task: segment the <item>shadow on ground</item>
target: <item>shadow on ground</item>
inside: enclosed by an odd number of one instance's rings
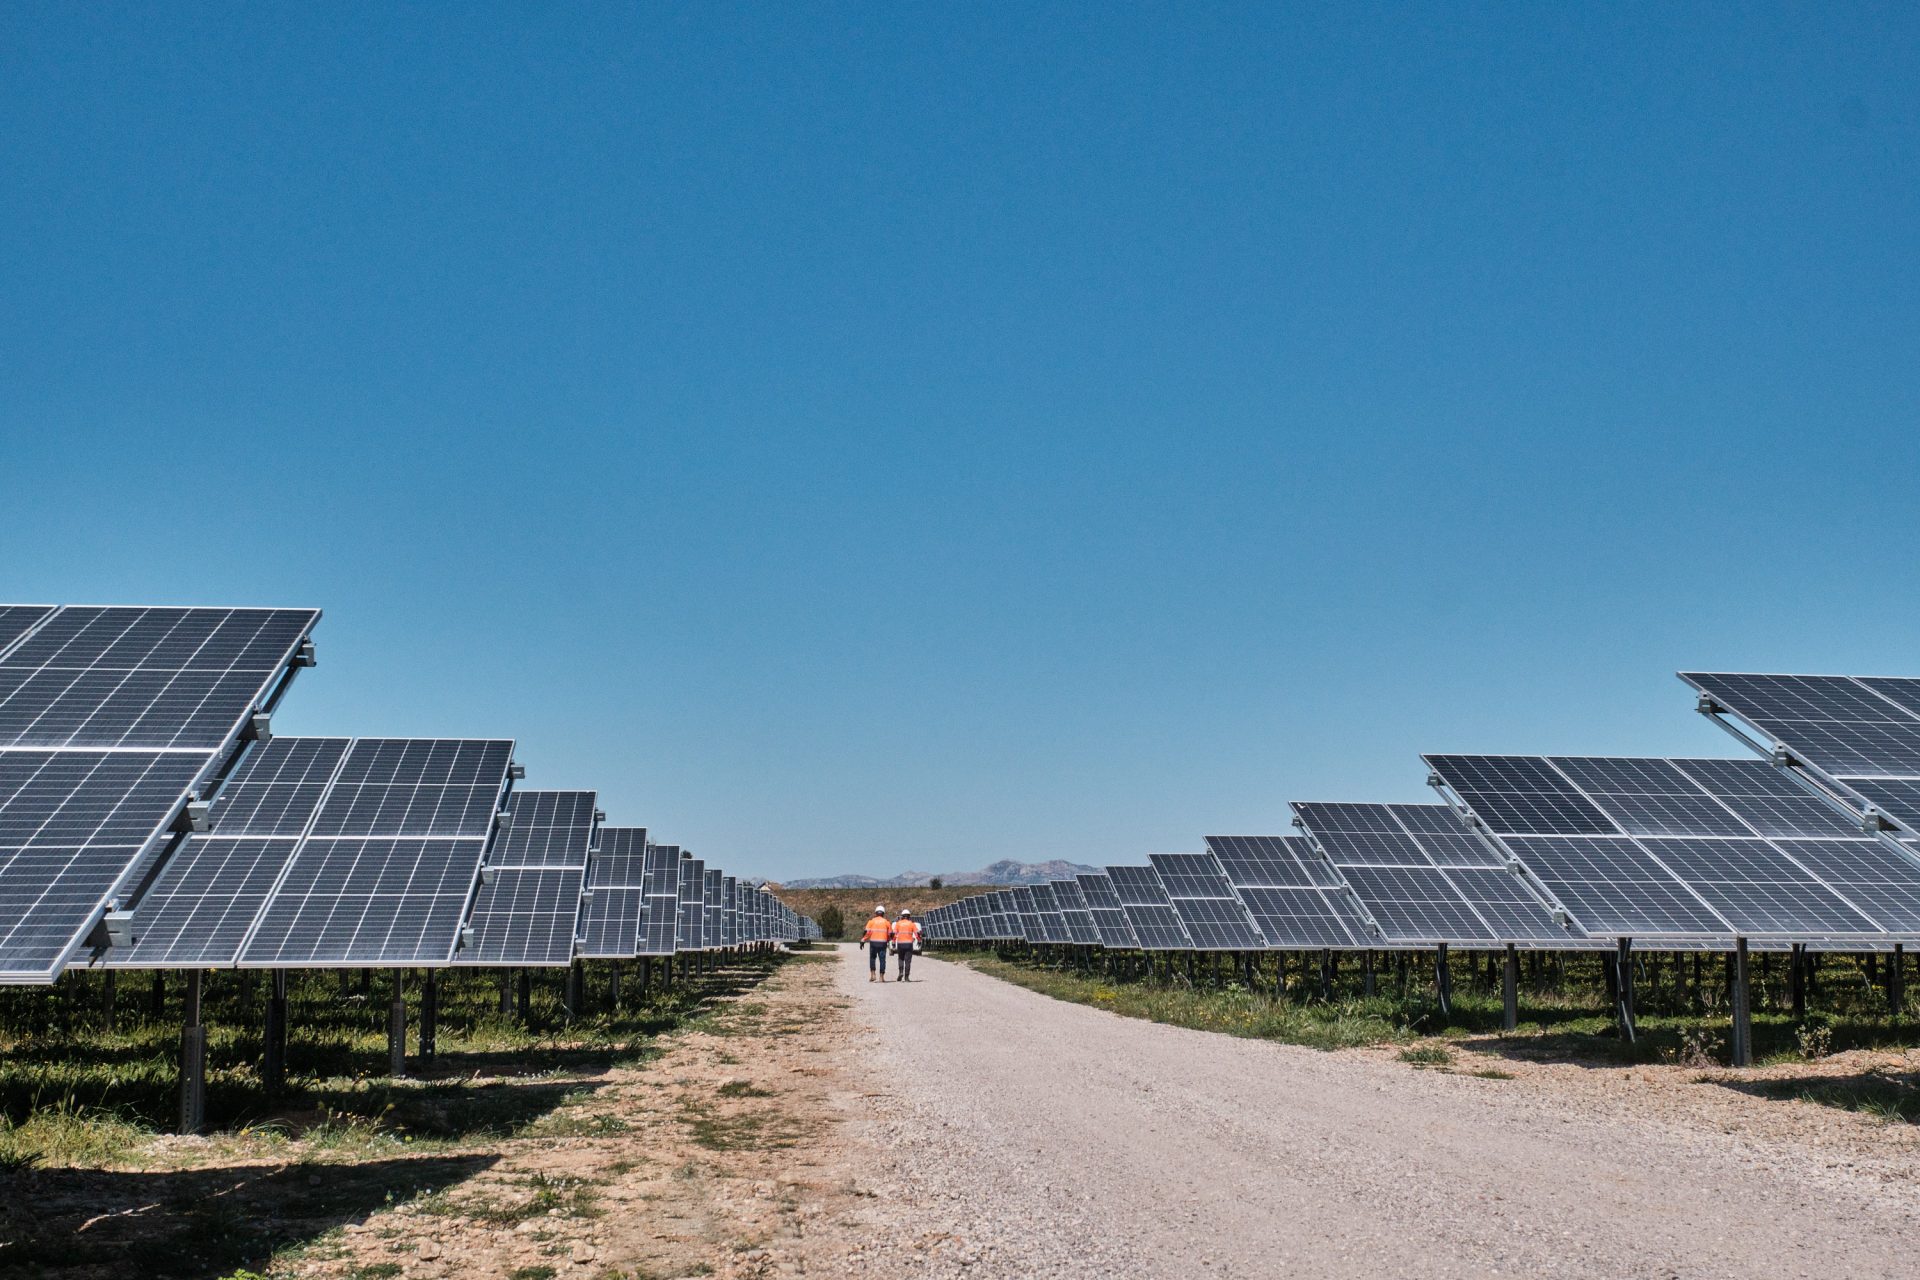
[[[366,1220],[374,1212],[470,1178],[495,1164],[495,1155],[388,1159],[360,1164],[305,1164],[231,1167],[160,1173],[33,1168],[0,1176],[0,1275],[23,1277],[141,1276],[164,1280],[214,1280],[242,1268],[263,1268],[276,1251],[309,1243],[337,1227]]]

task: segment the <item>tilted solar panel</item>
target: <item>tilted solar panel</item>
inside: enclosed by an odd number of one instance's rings
[[[278,737],[252,748],[218,792],[210,808],[210,831],[189,834],[166,860],[155,879],[132,906],[129,945],[112,947],[102,958],[108,968],[210,968],[231,966],[274,886],[299,845],[350,746],[351,739]]]
[[[1171,905],[1195,947],[1202,950],[1249,950],[1265,948],[1266,942],[1210,854],[1152,854],[1148,858],[1168,896]]]
[[[1140,948],[1144,950],[1191,950],[1196,949],[1153,867],[1109,866],[1107,872]]]
[[[1576,939],[1541,895],[1503,858],[1469,833],[1445,805],[1416,805],[1295,803],[1292,807],[1304,829],[1351,890],[1353,902],[1376,927],[1365,935],[1394,945],[1564,945]],[[1560,813],[1552,821],[1568,821]]]
[[[645,915],[640,932],[638,954],[650,956],[671,956],[675,951],[679,912],[679,884],[682,862],[681,849],[676,845],[649,846],[646,859],[646,886]]]
[[[1786,753],[1796,765],[1812,770],[1863,811],[1871,806],[1909,832],[1920,833],[1920,682],[1910,678],[1683,672],[1679,677],[1704,694],[1703,710],[1732,713]]]
[[[241,967],[433,966],[452,962],[500,805],[508,791],[512,740],[354,739],[303,841],[239,955]]]
[[[1877,839],[1825,820],[1801,801],[1813,798],[1765,762],[1615,757],[1431,757],[1436,776],[1450,788],[1459,775],[1481,779],[1525,773],[1531,794],[1574,798],[1600,815],[1610,830],[1589,835],[1549,834],[1524,830],[1529,813],[1501,803],[1495,786],[1480,787],[1496,818],[1480,815],[1494,836],[1525,863],[1588,931],[1633,935],[1684,934],[1811,941],[1830,939],[1887,940],[1887,922],[1902,916],[1897,905],[1877,919],[1864,882],[1853,900],[1844,877],[1829,878],[1763,829],[1824,830],[1837,846],[1882,847]],[[1920,893],[1919,864],[1911,884]]]
[[[640,954],[640,933],[647,910],[648,881],[647,860],[650,847],[645,827],[600,827],[588,864],[586,897],[580,913],[578,954],[583,958],[624,959]]]
[[[149,878],[188,799],[211,786],[242,746],[242,733],[255,713],[270,709],[284,690],[319,613],[315,610],[130,608],[10,606],[0,610],[0,982],[49,982],[61,972],[114,902]]]
[[[1134,949],[1138,944],[1124,909],[1109,877],[1103,873],[1082,873],[1077,876],[1101,945],[1109,949]]]
[[[455,955],[457,964],[550,967],[570,965],[575,955],[587,868],[597,820],[595,791],[516,791],[508,796],[509,823],[496,838],[471,911],[471,942]]]
[[[1374,945],[1370,928],[1337,875],[1304,836],[1208,836],[1206,842],[1230,884],[1241,899],[1270,946],[1281,949],[1341,949]]]

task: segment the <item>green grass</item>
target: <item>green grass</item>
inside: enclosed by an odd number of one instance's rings
[[[940,953],[983,972],[1057,998],[1173,1025],[1324,1049],[1401,1044],[1433,1036],[1476,1051],[1531,1060],[1574,1060],[1625,1065],[1666,1062],[1703,1066],[1725,1061],[1726,1013],[1717,985],[1718,963],[1703,963],[1704,1009],[1695,999],[1690,960],[1655,959],[1639,983],[1638,1037],[1630,1043],[1621,1039],[1604,993],[1598,956],[1571,955],[1543,971],[1540,988],[1523,975],[1519,1029],[1505,1033],[1499,987],[1484,980],[1485,968],[1469,955],[1455,955],[1452,1012],[1443,1016],[1432,990],[1431,954],[1417,958],[1404,995],[1397,995],[1392,956],[1382,956],[1373,997],[1365,996],[1354,958],[1343,959],[1330,999],[1320,999],[1316,982],[1302,995],[1297,956],[1289,969],[1290,995],[1274,998],[1272,960],[1263,960],[1259,990],[1248,990],[1225,965],[1220,986],[1211,985],[1211,966],[1202,966],[1192,984],[1181,969],[1171,979],[1125,979],[1049,961],[1037,954],[947,950]],[[1786,1007],[1785,973],[1756,980],[1752,1024],[1756,1060],[1798,1061],[1854,1048],[1908,1048],[1920,1042],[1920,1023],[1888,1016],[1879,990],[1868,986],[1858,957],[1829,956],[1822,963],[1818,1010],[1797,1021]],[[1689,979],[1684,992],[1675,984],[1676,973]]]
[[[279,1097],[266,1096],[258,1073],[266,984],[230,972],[208,975],[204,999],[208,1044],[207,1111],[210,1131],[243,1140],[261,1155],[297,1147],[296,1155],[339,1159],[459,1149],[464,1144],[518,1137],[611,1136],[626,1127],[614,1117],[585,1115],[577,1107],[608,1068],[644,1065],[662,1033],[692,1024],[741,1035],[757,1027],[766,1006],[749,1001],[726,1004],[785,960],[770,956],[750,958],[718,974],[641,994],[628,965],[620,1010],[605,1009],[604,965],[589,969],[588,1008],[570,1022],[560,1001],[562,973],[537,977],[527,1026],[498,1012],[498,983],[491,973],[454,972],[441,975],[438,1055],[431,1061],[417,1056],[417,1008],[410,1008],[410,1069],[416,1078],[396,1080],[386,1076],[387,973],[377,974],[366,996],[355,977],[344,990],[334,974],[296,973],[290,979],[289,1079]],[[50,989],[0,989],[0,1169],[32,1165],[80,1167],[140,1161],[154,1134],[169,1130],[177,1119],[179,981],[171,978],[160,1015],[151,1015],[148,983],[120,977],[114,1029],[104,1027],[104,975],[71,974]],[[408,999],[418,1001],[419,982],[408,982]]]
[[[1443,1067],[1452,1065],[1455,1060],[1455,1055],[1451,1050],[1441,1045],[1428,1043],[1411,1046],[1401,1050],[1398,1055],[1399,1061],[1418,1066],[1436,1066]]]

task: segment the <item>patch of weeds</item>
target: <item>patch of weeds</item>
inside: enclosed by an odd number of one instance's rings
[[[553,1216],[555,1212],[564,1217],[598,1217],[602,1211],[597,1206],[597,1191],[584,1179],[535,1173],[525,1183],[533,1193],[527,1200],[511,1205],[489,1204],[476,1216],[499,1225],[512,1225],[532,1219]]]
[[[1914,1076],[1873,1072],[1843,1079],[1758,1081],[1737,1086],[1766,1097],[1795,1099],[1855,1112],[1884,1123],[1920,1123],[1920,1085]]]
[[[1702,1026],[1680,1029],[1678,1045],[1669,1053],[1671,1060],[1682,1066],[1698,1068],[1718,1065],[1724,1041],[1712,1027]]]
[[[507,1272],[507,1280],[551,1280],[557,1273],[555,1267],[544,1264],[537,1264],[514,1268]]]
[[[153,1138],[152,1131],[114,1112],[71,1105],[38,1108],[19,1123],[0,1113],[0,1171],[16,1172],[38,1165],[66,1167],[98,1167],[122,1160]]]
[[[1473,1070],[1469,1074],[1477,1078],[1496,1080],[1510,1080],[1515,1078],[1514,1074],[1499,1068],[1488,1067]]]
[[[762,1098],[774,1096],[774,1091],[755,1086],[745,1081],[731,1080],[722,1084],[717,1091],[720,1097],[737,1098]]]
[[[1829,1056],[1833,1049],[1833,1034],[1830,1026],[1822,1022],[1809,1020],[1795,1030],[1795,1043],[1798,1054],[1804,1060],[1812,1060]]]
[[[1445,1046],[1437,1044],[1421,1044],[1408,1047],[1400,1051],[1398,1057],[1400,1061],[1419,1067],[1439,1067],[1450,1066],[1454,1061],[1454,1053]]]
[[[346,1280],[391,1280],[403,1274],[402,1264],[391,1262],[378,1262],[349,1268],[346,1274]]]

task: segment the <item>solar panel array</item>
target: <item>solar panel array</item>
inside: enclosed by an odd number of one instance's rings
[[[1503,846],[1511,850],[1589,932],[1607,935],[1881,942],[1914,936],[1913,893],[1920,888],[1920,868],[1817,801],[1781,770],[1765,762],[1651,758],[1434,756],[1427,758],[1439,779]],[[1869,880],[1854,874],[1855,866],[1872,866]],[[1891,896],[1878,891],[1882,884],[1899,889]]]

